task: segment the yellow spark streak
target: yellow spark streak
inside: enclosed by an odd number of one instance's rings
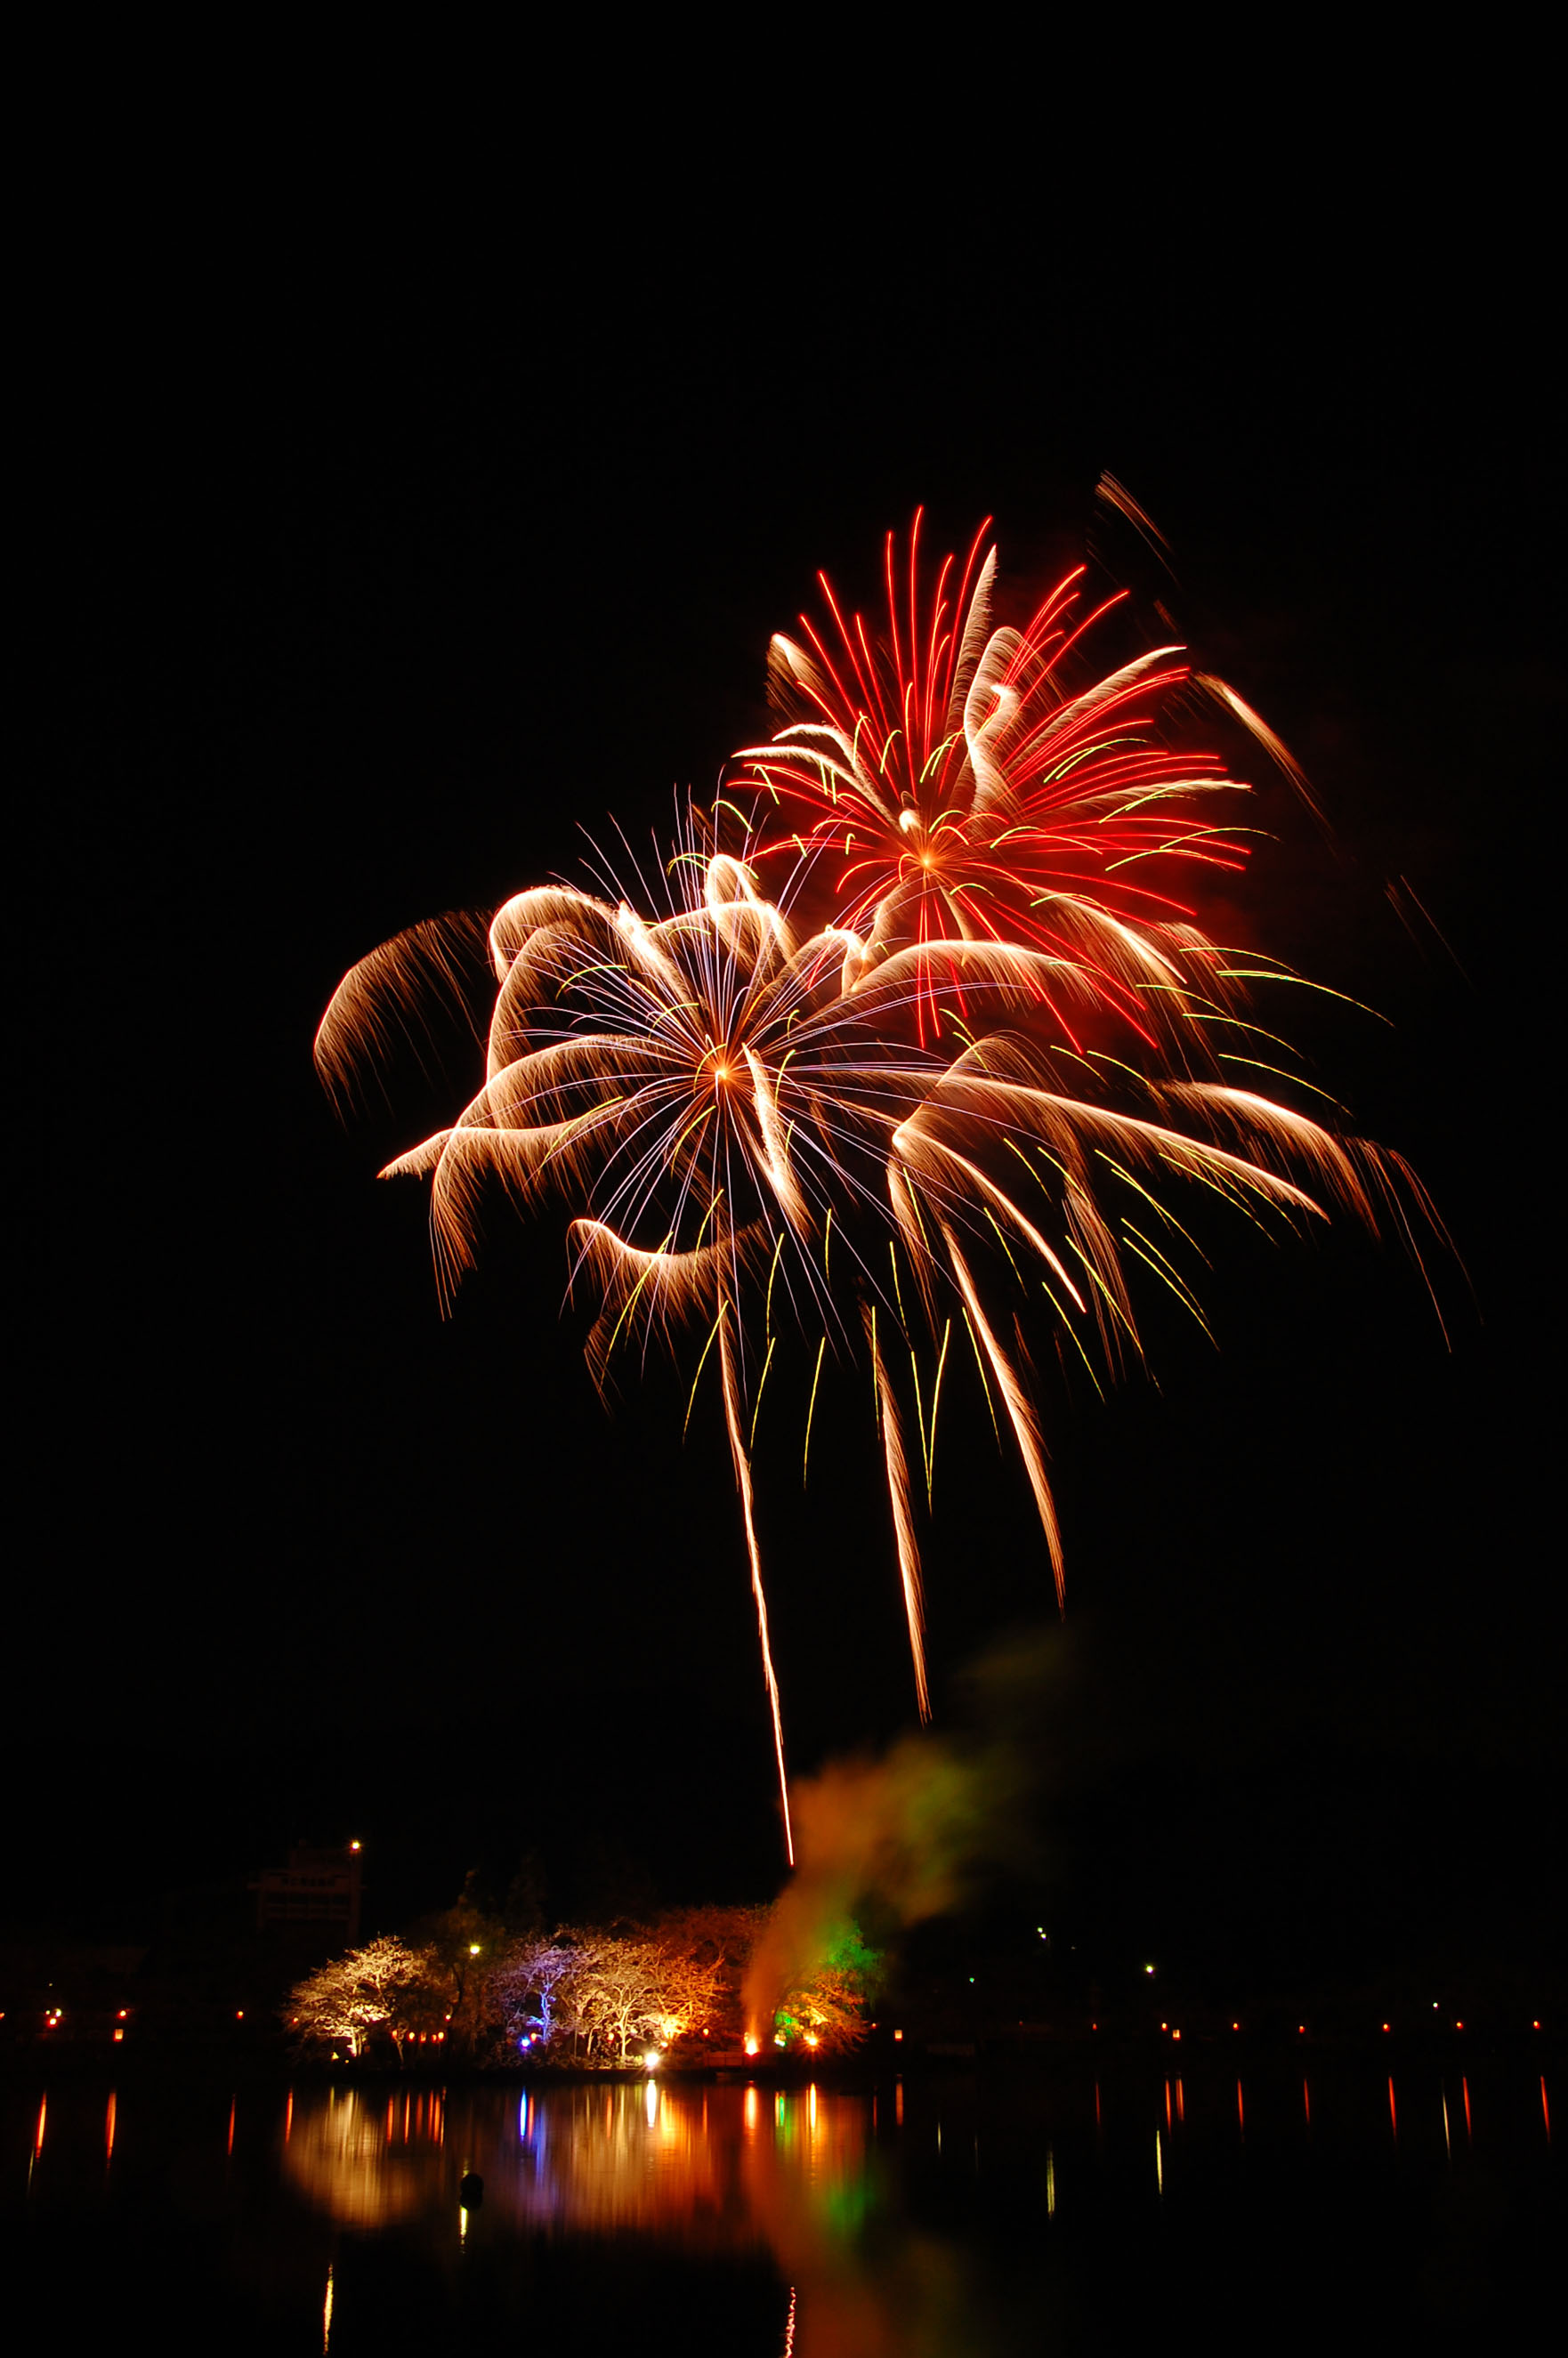
[[[1105,1279],[1076,1238],[1068,1238],[1069,1246],[1080,1260],[1093,1286],[1125,1330],[1130,1340],[1141,1357],[1142,1354],[1141,1341],[1124,1307],[1107,1283]]]
[[[809,1445],[815,1406],[827,1338],[825,1333],[820,1341],[812,1386],[806,1425],[805,1446],[803,1456],[803,1489],[806,1485],[808,1473]]]
[[[750,1451],[754,1452],[757,1424],[763,1390],[776,1344],[776,1337],[770,1337],[762,1375],[759,1380],[748,1446]]]
[[[634,1308],[643,1290],[658,1269],[671,1238],[667,1238],[656,1252],[648,1256],[643,1269],[630,1294],[612,1332],[604,1355],[607,1362],[612,1352],[622,1327]],[[686,1423],[689,1424],[690,1401]],[[693,1394],[695,1398],[696,1379],[694,1379]],[[700,1363],[697,1373],[700,1377]]]
[[[1199,1325],[1212,1344],[1216,1340],[1195,1300],[1155,1246],[1128,1221],[1124,1221],[1125,1239],[1130,1249],[1159,1276]]]
[[[913,1383],[915,1400],[922,1450],[923,1465],[925,1474],[929,1506],[931,1486],[930,1450],[919,1383],[917,1357],[912,1346],[910,1352]]]
[[[683,1425],[683,1443],[686,1437],[701,1374],[713,1342],[723,1322],[723,1308],[721,1303],[719,1314],[716,1319],[708,1337],[695,1375],[689,1397],[686,1420]]]
[[[771,1338],[771,1310],[773,1284],[784,1240],[782,1232],[776,1242],[769,1276],[764,1312],[764,1333]]]
[[[1096,1149],[1097,1155],[1127,1184],[1142,1196],[1159,1217],[1180,1233],[1207,1267],[1212,1267],[1207,1257],[1181,1222],[1129,1172],[1101,1149]]]
[[[1217,979],[1279,981],[1288,983],[1328,996],[1369,1015],[1390,1029],[1396,1028],[1390,1020],[1379,1011],[1349,995],[1286,970],[1275,968],[1221,968],[1216,969]]]
[[[1103,1401],[1106,1396],[1094,1367],[1071,1319],[1057,1302],[1050,1288],[1048,1282],[1043,1281],[1043,1290],[1051,1303],[1059,1323],[1058,1332],[1065,1331],[1071,1340],[1084,1365],[1098,1396]]]
[[[987,1207],[985,1216],[1021,1287],[1024,1282],[1001,1228],[992,1213]]]
[[[795,1862],[783,1736],[781,1700],[771,1652],[767,1609],[754,1520],[750,1461],[741,1439],[740,1384],[726,1313],[729,1303],[721,1299],[716,1327],[719,1335],[726,1418],[736,1483],[741,1495],[765,1680],[772,1714],[787,1861],[793,1866]]]
[[[1346,1109],[1342,1103],[1323,1088],[1287,1068],[1277,1067],[1260,1059],[1220,1051],[1217,1054],[1218,1062],[1269,1074],[1321,1098],[1337,1112],[1344,1113]]]
[[[891,1238],[889,1244],[890,1260],[892,1267],[893,1286],[900,1324],[907,1333],[908,1324],[902,1301],[895,1246]]]
[[[910,1505],[907,1466],[896,1399],[877,1340],[874,1309],[867,1307],[866,1316],[880,1408],[890,1500],[892,1512],[916,1690],[918,1714],[924,1723],[931,1716],[923,1639],[923,1598],[919,1560]]]
[[[931,1420],[931,1441],[927,1465],[927,1493],[928,1513],[933,1508],[934,1463],[940,1390],[951,1332],[951,1318],[945,1322],[942,1345],[934,1383]]]

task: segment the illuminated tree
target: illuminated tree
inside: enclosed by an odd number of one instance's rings
[[[412,1948],[395,1936],[385,1936],[326,1964],[296,1985],[281,2012],[297,2052],[324,2048],[359,2061],[378,2037],[384,2035],[402,2061],[402,2033],[417,2028],[432,2005],[435,1960],[428,1950]]]
[[[549,1939],[515,1943],[493,1978],[511,2050],[596,2066],[625,2064],[649,2047],[663,2052],[678,2040],[711,2031],[727,2011],[728,1978],[723,1955],[711,1930],[696,1918],[656,1928],[611,1931],[565,1927]]]
[[[828,1928],[819,1961],[784,1993],[774,2017],[775,2043],[789,2048],[799,2047],[826,2054],[844,2051],[865,2038],[867,2007],[881,1981],[884,1961],[882,1952],[868,1946],[857,1923],[847,1919]]]
[[[596,1949],[594,1935],[559,1931],[547,1937],[521,1940],[511,1943],[491,1981],[508,2058],[518,2050],[542,2056],[557,2042],[570,2036],[576,2021],[575,1992],[592,1968]]]

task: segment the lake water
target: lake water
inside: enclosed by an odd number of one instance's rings
[[[27,2346],[107,2351],[134,2326],[159,2351],[327,2353],[684,2350],[741,2358],[1011,2358],[1015,2352],[1130,2348],[1134,2335],[1201,2336],[1206,2348],[1297,2346],[1320,2336],[1404,2331],[1428,2339],[1528,2325],[1556,2278],[1564,2214],[1561,2140],[1553,2147],[1552,2076],[1523,2060],[1420,2061],[1389,2074],[1362,2060],[1281,2058],[1249,2067],[1200,2052],[1177,2074],[1152,2063],[993,2067],[849,2092],[697,2081],[557,2086],[213,2083],[123,2074],[117,2082],[13,2078],[0,2089],[8,2321],[38,2318]],[[478,2203],[461,2200],[469,2172],[483,2178]]]

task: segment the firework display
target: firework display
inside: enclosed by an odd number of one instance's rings
[[[996,550],[944,559],[922,600],[917,515],[904,561],[886,539],[886,624],[874,631],[822,581],[827,621],[772,643],[770,681],[781,724],[770,743],[744,748],[711,811],[688,806],[657,875],[595,892],[558,883],[518,892],[490,919],[435,919],[382,946],[344,978],[318,1032],[317,1065],[330,1087],[384,1056],[411,1001],[432,989],[459,990],[464,964],[482,939],[495,983],[482,1083],[449,1124],[397,1158],[384,1175],[426,1175],[442,1302],[474,1264],[480,1205],[499,1187],[522,1208],[565,1207],[573,1286],[592,1291],[589,1364],[602,1388],[618,1360],[687,1343],[698,1381],[714,1363],[741,1511],[790,1855],[785,1749],[752,1484],[756,1421],[783,1328],[807,1337],[806,1458],[823,1362],[862,1355],[885,1472],[917,1706],[928,1717],[919,1528],[931,1499],[937,1413],[953,1362],[966,1362],[1026,1469],[1061,1601],[1065,1561],[1044,1445],[1028,1332],[1047,1325],[1095,1378],[1140,1350],[1133,1279],[1163,1284],[1202,1323],[1187,1267],[1202,1256],[1173,1199],[1193,1184],[1255,1222],[1300,1223],[1346,1209],[1371,1228],[1421,1191],[1396,1158],[1298,1110],[1278,1093],[1288,1051],[1249,1011],[1248,985],[1285,969],[1209,939],[1183,894],[1206,868],[1233,878],[1246,863],[1245,795],[1212,746],[1180,743],[1195,712],[1227,713],[1289,762],[1242,701],[1166,644],[1086,677],[1086,639],[1116,600],[1083,611],[1082,568],[1055,586],[1023,629],[992,625]]]

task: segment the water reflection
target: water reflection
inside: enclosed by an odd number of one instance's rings
[[[121,2300],[124,2271],[184,2297],[190,2267],[254,2338],[220,2330],[210,2345],[231,2352],[470,2347],[515,2346],[519,2320],[541,2348],[621,2351],[637,2346],[646,2316],[667,2296],[691,2326],[685,2346],[797,2358],[997,2358],[1049,2348],[1142,2347],[1179,2277],[1192,2299],[1250,2315],[1308,2236],[1325,2251],[1324,2318],[1375,2256],[1388,2299],[1413,2321],[1513,2298],[1520,2252],[1550,2254],[1563,2165],[1552,2147],[1548,2079],[1533,2067],[1512,2077],[1479,2060],[1476,2091],[1411,2060],[1390,2073],[1388,2051],[1348,2066],[1314,2059],[1313,2086],[1294,2055],[1249,2064],[1245,2092],[1231,2058],[1084,2077],[1053,2073],[1023,2086],[955,2072],[867,2093],[658,2080],[536,2090],[369,2083],[247,2089],[244,2136],[222,2083],[66,2079],[53,2088],[0,2087],[0,2200],[25,2206],[38,2282]],[[1471,2291],[1430,2269],[1433,2250],[1465,2251]],[[1492,2248],[1497,2217],[1525,2221],[1506,2246]],[[110,2322],[81,2346],[113,2346]],[[272,2309],[252,2320],[264,2278]]]
[[[485,2234],[643,2235],[699,2253],[769,2251],[791,2295],[785,2345],[806,2358],[867,2358],[951,2351],[965,2310],[963,2261],[946,2245],[901,2225],[885,2163],[871,2136],[872,2100],[810,2088],[784,2092],[648,2083],[563,2089],[498,2104],[489,2091],[429,2093],[393,2104],[347,2087],[292,2095],[281,2150],[285,2174],[317,2210],[358,2231],[420,2223],[470,2244],[481,2219]],[[459,2181],[470,2169],[483,2180],[482,2214],[461,2204]],[[1054,2156],[1048,2162],[1049,2209],[1055,2210]],[[971,2318],[960,2346],[980,2352]]]
[[[431,2171],[440,2168],[440,2148],[422,2136],[415,2143],[395,2138],[381,2110],[354,2089],[332,2089],[316,2097],[289,2095],[285,2111],[284,2159],[286,2173],[312,2203],[344,2224],[362,2229],[384,2227],[419,2213],[433,2192]]]

